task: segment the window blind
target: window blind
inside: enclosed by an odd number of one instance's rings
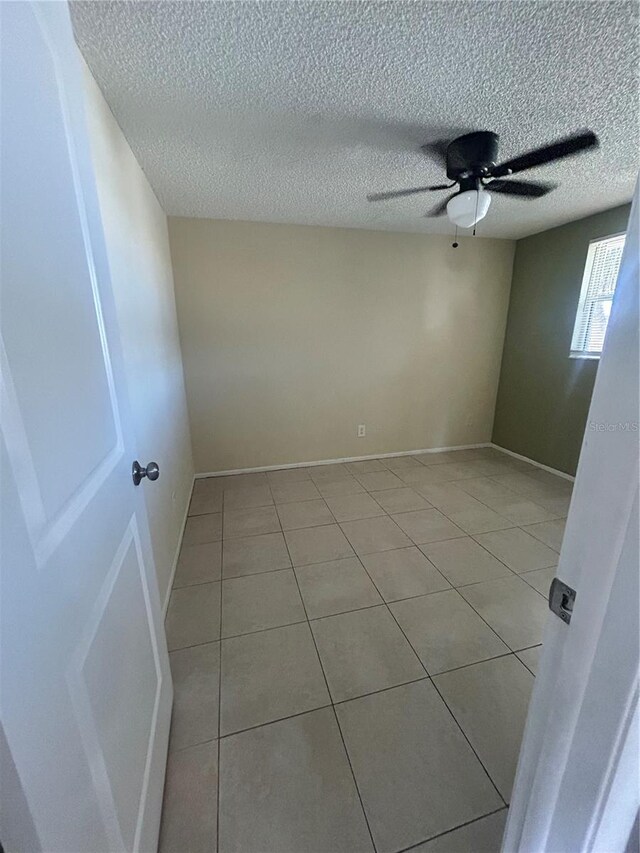
[[[571,356],[597,357],[602,351],[626,235],[622,235],[592,242],[589,248],[571,346]]]

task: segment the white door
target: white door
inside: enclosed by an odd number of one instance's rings
[[[528,716],[503,847],[509,853],[587,853],[621,853],[625,850],[640,806],[640,776],[638,742],[639,602],[638,488],[639,440],[638,422],[640,205],[637,186],[604,349],[598,370],[557,575],[578,593],[569,626],[550,613],[544,637],[544,650]]]
[[[148,480],[135,489],[130,470],[135,458],[112,295],[83,108],[82,81],[66,3],[2,2],[1,297],[2,441],[1,714],[8,745],[42,850],[85,853],[156,849],[172,695],[167,654],[143,499]],[[1,839],[13,838],[11,825],[2,827]]]

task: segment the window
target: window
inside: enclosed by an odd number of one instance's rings
[[[602,350],[616,285],[617,277],[625,241],[625,234],[591,242],[589,247],[571,345],[570,357],[599,358]]]

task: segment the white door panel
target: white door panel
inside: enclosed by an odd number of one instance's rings
[[[135,457],[116,321],[82,102],[82,79],[65,3],[3,3],[2,8],[2,284],[0,357],[2,370],[2,714],[5,734],[42,848],[48,851],[154,850],[157,840],[171,702],[168,659],[142,495],[150,483],[134,488],[130,465]]]

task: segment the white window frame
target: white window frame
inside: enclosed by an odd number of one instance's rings
[[[590,285],[592,269],[597,248],[603,243],[611,242],[626,238],[625,231],[605,237],[601,237],[591,240],[589,244],[582,282],[579,300],[575,316],[570,349],[569,358],[576,359],[585,359],[600,360],[601,351],[589,351],[578,348],[578,340],[580,335],[581,323]]]

